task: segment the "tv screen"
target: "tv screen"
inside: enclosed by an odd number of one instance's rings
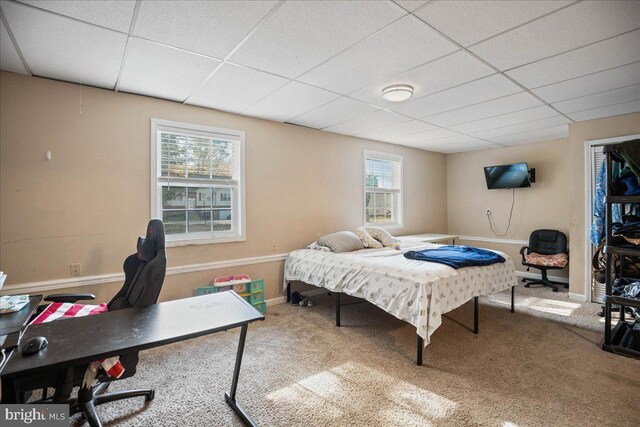
[[[529,177],[529,169],[527,163],[517,163],[515,164],[491,166],[484,167],[484,171],[488,189],[506,189],[531,187],[531,183]]]

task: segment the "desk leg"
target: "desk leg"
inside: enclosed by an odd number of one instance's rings
[[[251,427],[257,427],[257,424],[253,421],[249,415],[236,401],[236,393],[244,348],[248,326],[248,324],[242,325],[240,336],[232,382],[230,393],[225,393],[225,400],[242,420],[245,425]]]

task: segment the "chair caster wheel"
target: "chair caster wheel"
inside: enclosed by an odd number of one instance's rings
[[[524,285],[525,288],[529,288],[530,286],[528,283]]]
[[[558,292],[558,288],[557,287],[553,287],[555,288],[552,288],[553,293],[554,292]]]
[[[155,390],[151,390],[151,392],[145,397],[145,401],[148,402],[154,399],[155,395]]]

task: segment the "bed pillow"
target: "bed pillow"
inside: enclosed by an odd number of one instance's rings
[[[398,240],[392,236],[385,230],[381,228],[377,227],[362,227],[371,237],[380,242],[383,246],[388,247],[393,247]]]
[[[365,248],[360,238],[352,232],[348,231],[339,232],[323,236],[318,239],[318,245],[330,248],[332,252],[336,253],[356,251]]]
[[[307,246],[307,248],[313,250],[317,250],[331,252],[331,249],[325,246],[323,246],[319,245],[317,241],[314,242]]]
[[[363,227],[357,229],[355,234],[360,238],[365,248],[383,248],[382,244],[377,240],[372,237]]]

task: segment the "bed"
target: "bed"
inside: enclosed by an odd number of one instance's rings
[[[304,249],[291,252],[285,261],[284,276],[284,286],[289,301],[292,281],[299,281],[326,289],[335,294],[336,308],[336,325],[340,327],[340,295],[344,293],[370,302],[394,316],[415,326],[417,331],[417,364],[422,365],[422,348],[429,344],[431,335],[442,323],[442,316],[474,298],[474,333],[478,333],[478,296],[499,292],[511,288],[511,311],[514,312],[513,291],[518,282],[513,261],[507,254],[495,251],[505,258],[505,262],[487,266],[462,268],[457,270],[443,264],[407,259],[402,254],[408,250],[419,250],[443,246],[408,238],[400,238],[400,250],[390,248],[368,249],[345,253],[336,253],[312,249]]]

